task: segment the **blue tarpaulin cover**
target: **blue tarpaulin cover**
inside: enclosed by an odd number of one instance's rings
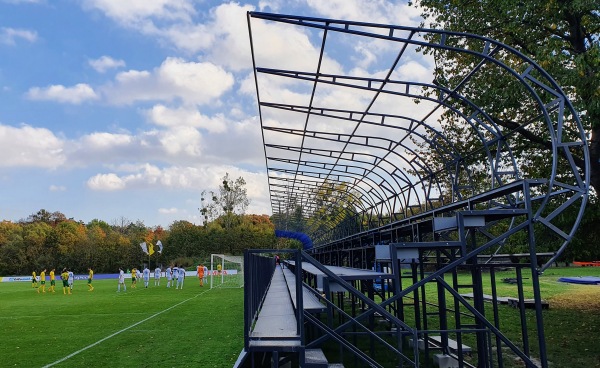
[[[592,285],[593,284],[600,284],[600,277],[588,276],[585,276],[581,277],[562,277],[557,280],[561,282],[580,284]]]
[[[313,244],[312,245],[312,241],[308,235],[304,233],[281,230],[275,230],[275,235],[276,237],[287,238],[295,239],[301,242],[303,245],[304,250],[308,250],[312,248]]]

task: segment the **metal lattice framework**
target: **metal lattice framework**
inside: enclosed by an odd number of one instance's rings
[[[585,134],[577,115],[564,92],[544,70],[517,50],[493,40],[475,35],[437,30],[275,14],[249,13],[249,22],[258,100],[273,213],[277,228],[305,232],[312,238],[316,248],[361,239],[360,243],[376,234],[425,217],[447,216],[459,210],[523,208],[526,196],[530,201],[535,234],[544,234],[545,250],[559,254],[573,237],[586,204],[589,178],[588,157]],[[456,54],[469,59],[470,68],[450,81],[436,81],[434,69]],[[500,96],[494,101],[479,101],[482,83],[499,83],[509,85],[517,96]],[[527,194],[520,188],[489,197],[472,207],[471,199],[523,181],[528,181]],[[283,34],[291,29],[297,38],[276,46],[278,59],[266,36],[273,31]],[[370,48],[381,53],[375,66],[357,59],[356,50]],[[461,126],[460,139],[447,128],[450,121]],[[524,139],[535,135],[537,143],[525,144]],[[497,235],[480,228],[489,239]],[[559,216],[569,210],[569,222]],[[314,44],[314,53],[304,47]],[[521,222],[513,218],[509,227]],[[511,117],[511,124],[504,122],[505,117]]]
[[[539,276],[559,256],[574,236],[588,199],[589,157],[585,134],[577,114],[564,91],[538,64],[511,47],[485,37],[449,31],[253,12],[247,16],[274,223],[278,229],[306,233],[315,245],[301,257],[319,269],[323,278],[343,287],[322,294],[328,310],[325,322],[305,311],[303,316],[324,334],[310,342],[301,335],[300,352],[332,339],[367,366],[390,366],[373,359],[375,342],[387,349],[381,358],[394,360],[398,366],[427,367],[436,359],[447,359],[459,367],[503,367],[504,353],[521,360],[528,367],[548,367]],[[491,261],[505,252],[511,259],[502,265],[515,271],[518,295],[513,304],[520,309],[521,342],[512,342],[501,329],[495,274],[500,266]],[[389,279],[381,280],[377,289],[373,280],[344,283],[322,265],[384,270]],[[376,312],[395,328],[382,332],[388,341],[374,333],[373,317]],[[347,331],[363,328],[360,336],[370,341],[371,351],[366,352]],[[527,301],[535,310],[536,328],[531,327],[525,311]],[[524,291],[523,270],[530,270],[530,290]],[[475,345],[473,357],[462,348],[463,341]],[[530,335],[539,343],[534,357],[530,346]],[[352,307],[345,307],[342,294],[353,301]],[[360,312],[354,308],[357,298],[363,303]],[[518,251],[522,259],[512,258]]]

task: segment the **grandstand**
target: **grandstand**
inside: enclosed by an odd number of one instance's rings
[[[508,45],[476,35],[402,26],[264,13],[249,12],[248,19],[272,207],[278,235],[303,240],[304,251],[248,251],[245,257],[245,345],[236,366],[284,366],[323,367],[328,366],[499,367],[510,355],[527,367],[548,367],[539,276],[564,251],[577,228],[588,199],[589,159],[585,133],[566,94],[540,66]],[[515,342],[503,332],[495,286],[498,267],[514,268],[519,297],[514,301],[521,326],[521,338]],[[270,46],[261,39],[265,31],[285,32],[288,27],[301,30],[320,50],[309,65],[294,58],[301,51],[293,41],[277,54],[290,57],[273,59]],[[519,94],[519,105],[505,103],[501,95],[489,101],[478,86],[491,82],[511,84]],[[470,67],[452,80],[437,79],[434,68],[457,56],[468,59]],[[348,65],[359,61],[355,46],[377,45],[377,64]],[[527,251],[515,262],[491,262],[513,243],[524,244]],[[412,64],[432,57],[430,73],[409,73]],[[522,145],[524,134],[539,136],[544,145]],[[270,90],[284,84],[297,95],[275,94]],[[499,108],[517,122],[508,124],[494,114]],[[579,214],[565,223],[560,215],[568,211]],[[534,322],[527,318],[525,304],[533,306]],[[284,254],[282,266],[276,266],[274,254]],[[540,170],[530,170],[531,157]]]

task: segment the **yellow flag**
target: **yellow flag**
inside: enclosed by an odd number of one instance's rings
[[[151,257],[154,253],[154,247],[150,242],[149,247],[149,254]]]

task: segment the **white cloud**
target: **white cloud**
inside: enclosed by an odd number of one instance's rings
[[[88,135],[82,137],[81,141],[84,146],[90,149],[98,150],[107,149],[112,149],[117,146],[124,146],[128,145],[133,141],[133,137],[129,135],[125,134],[116,134],[104,132],[95,132]]]
[[[247,183],[248,195],[267,195],[263,187],[265,178],[263,173],[254,173],[229,165],[203,165],[198,167],[186,166],[171,166],[163,168],[150,164],[141,164],[139,165],[124,165],[114,168],[116,172],[95,175],[86,182],[89,188],[95,190],[119,190],[135,188],[144,188],[155,187],[169,189],[191,189],[200,191],[204,189],[217,190],[223,176],[228,172],[232,178],[243,176]]]
[[[65,186],[55,185],[50,185],[49,190],[52,192],[62,192],[66,191],[67,188]]]
[[[87,182],[88,187],[93,190],[121,190],[133,188],[162,187],[165,188],[176,188],[180,189],[191,188],[193,183],[201,182],[202,175],[197,168],[189,167],[170,167],[165,169],[161,169],[155,165],[145,164],[143,165],[131,165],[119,167],[130,171],[130,173],[122,173],[119,177],[118,173],[98,174],[90,178]]]
[[[205,138],[204,153],[204,158],[207,162],[221,164],[235,164],[233,165],[247,164],[259,167],[264,167],[264,153],[259,120],[255,118],[250,118],[239,121],[228,123],[228,131],[221,134],[212,134],[209,139]]]
[[[159,139],[161,149],[169,156],[177,156],[200,157],[202,154],[202,136],[195,128],[183,126],[185,127],[177,127],[164,132]]]
[[[212,117],[202,115],[198,109],[191,107],[170,108],[159,104],[146,111],[147,118],[153,123],[163,127],[186,126],[200,128],[204,129],[210,132],[218,133],[226,131],[227,124],[222,113]]]
[[[248,11],[256,10],[254,5],[231,2],[221,4],[201,14],[196,11],[194,2],[190,0],[171,1],[165,0],[152,1],[148,6],[143,0],[129,1],[125,4],[118,0],[92,0],[85,3],[84,7],[97,10],[124,27],[130,28],[145,35],[159,39],[167,46],[191,54],[203,52],[205,59],[235,71],[251,68],[250,50],[246,19]],[[292,64],[284,66],[289,69],[314,70],[319,54],[319,48],[312,44],[307,36],[308,30],[279,23],[267,22],[254,19],[252,23],[252,30],[255,47],[265,49],[258,53],[264,60],[259,61],[260,65],[266,67],[277,65],[281,67],[284,60]],[[332,18],[401,25],[417,26],[421,20],[420,11],[404,2],[393,2],[382,0],[334,0],[330,1],[302,0],[295,5],[308,6],[319,15]],[[356,41],[354,48],[363,67],[375,61],[382,45],[389,45],[375,40],[367,42]],[[278,11],[285,6],[290,6],[278,0],[259,1],[258,6],[260,10]],[[322,68],[328,72],[336,72],[338,66],[325,55]]]
[[[108,56],[103,56],[97,59],[90,59],[88,62],[90,66],[98,72],[103,73],[110,69],[118,68],[123,67],[126,65],[124,60],[120,60],[114,59]]]
[[[89,8],[99,10],[122,26],[134,29],[142,34],[160,39],[169,47],[173,47],[188,54],[205,53],[205,59],[232,70],[237,71],[252,68],[252,63],[248,38],[247,12],[255,9],[254,5],[243,5],[233,2],[224,3],[211,9],[199,19],[191,1],[174,1],[168,7],[166,1],[158,1],[147,9],[138,9],[147,3],[142,1],[124,5],[120,0],[94,0],[85,5]],[[311,44],[305,33],[297,28],[275,23],[253,22],[252,32],[255,36],[255,42],[266,48],[270,65],[281,60],[290,60],[297,66],[313,69],[318,59],[320,49]],[[259,6],[274,9],[281,7],[275,2],[263,3]],[[325,65],[331,61],[325,58]]]
[[[158,211],[161,214],[175,214],[179,212],[177,208],[171,207],[173,208],[159,208]]]
[[[206,62],[187,62],[179,58],[167,58],[160,66],[151,72],[132,70],[118,74],[114,83],[102,88],[104,95],[109,102],[116,104],[128,104],[138,101],[179,101],[185,104],[205,104],[212,103],[233,86],[234,80],[233,75],[227,72],[220,66]]]
[[[101,11],[108,17],[114,20],[124,26],[138,28],[145,28],[153,25],[153,20],[160,21],[189,21],[196,12],[193,5],[193,1],[187,0],[154,0],[150,1],[144,0],[129,0],[124,2],[120,0],[88,0],[83,3],[84,7]]]
[[[210,25],[200,24],[177,24],[165,29],[157,29],[152,32],[156,36],[164,39],[169,46],[173,46],[182,51],[190,53],[193,53],[211,48],[217,40],[217,36],[215,31]]]
[[[54,135],[50,130],[43,128],[36,128],[26,125],[17,128],[12,126],[0,125],[0,148],[2,146],[3,158],[0,162],[0,167],[36,167],[53,169],[64,164],[66,160],[66,156],[64,153],[64,144],[63,140]]]
[[[136,135],[120,133],[97,132],[85,135],[71,142],[67,148],[68,154],[68,165],[76,167],[84,167],[96,164],[111,166],[128,162],[144,162],[149,160],[167,163],[195,163],[203,154],[204,146],[202,136],[195,128],[182,126],[163,130],[153,130],[140,132]]]
[[[208,24],[203,24],[196,21],[198,14],[194,7],[194,2],[190,0],[155,0],[150,2],[143,0],[135,0],[124,2],[120,0],[90,0],[83,4],[84,8],[99,11],[123,27],[135,30],[145,35],[158,38],[170,47],[175,47],[179,49],[193,52],[210,47],[214,41],[214,29]]]
[[[15,45],[18,39],[23,40],[30,42],[35,42],[37,39],[37,32],[23,29],[8,28],[2,27],[0,30],[0,44]]]
[[[214,43],[203,48],[199,47],[196,51],[206,51],[209,55],[209,59],[234,70],[239,70],[251,68],[252,64],[250,48],[248,37],[247,12],[254,10],[253,6],[247,5],[241,6],[235,3],[226,3],[214,8],[211,12],[212,20],[208,27],[214,34]],[[270,36],[277,37],[277,31],[273,29],[274,33]]]
[[[282,4],[282,0],[262,0],[258,2],[258,8],[260,11],[264,11],[279,12],[279,10],[286,4]]]
[[[413,82],[417,82],[430,83],[432,79],[433,73],[433,65],[432,58],[423,57],[419,62],[412,60],[405,63],[399,66],[392,77],[401,80],[408,80]]]
[[[415,7],[409,6],[407,2],[394,2],[386,0],[331,0],[327,1],[313,0],[306,0],[306,4],[325,17],[337,19],[342,19],[366,22],[412,26],[418,25],[420,21],[420,11]]]
[[[98,99],[99,97],[92,87],[86,84],[81,83],[71,87],[66,87],[62,85],[53,85],[43,88],[37,87],[33,87],[27,92],[26,96],[33,100],[41,100],[54,101],[62,103],[80,104],[85,101],[94,100]]]
[[[282,23],[267,22],[259,19],[252,19],[251,23],[253,43],[257,66],[267,68],[274,68],[292,70],[314,71],[318,64],[320,55],[320,45],[314,44],[309,36],[308,30],[295,27]],[[228,40],[235,39],[237,43],[248,45],[235,50],[214,50],[212,57],[217,60],[233,68],[239,69],[251,67],[250,60],[245,65],[241,62],[250,55],[248,41],[241,38],[243,34],[241,30],[236,33],[231,32],[224,37]],[[324,55],[321,64],[321,72],[334,73],[339,73],[343,70],[340,64],[327,55]],[[223,27],[227,23],[228,18],[223,16],[220,20]],[[234,65],[226,59],[238,60],[238,64]],[[241,54],[232,54],[236,52]]]
[[[87,181],[87,185],[91,190],[111,191],[124,189],[126,184],[124,180],[123,180],[114,173],[107,174],[99,174],[91,178]]]

